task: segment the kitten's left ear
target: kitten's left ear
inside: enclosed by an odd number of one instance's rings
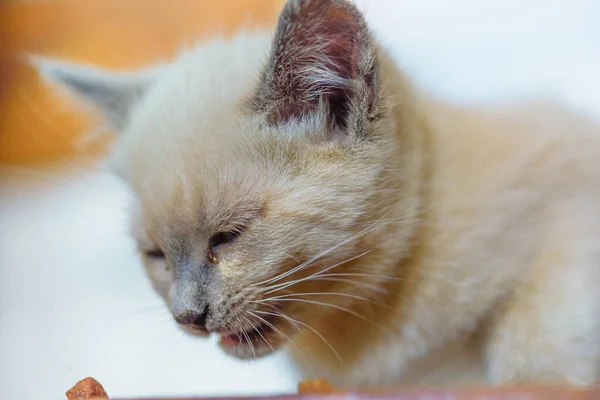
[[[31,62],[37,68],[44,79],[49,82],[65,89],[77,98],[83,101],[99,112],[112,129],[120,131],[125,125],[132,107],[145,93],[160,73],[162,68],[158,67],[131,72],[115,72],[83,64],[79,64],[35,56],[30,58]]]
[[[255,110],[265,113],[269,122],[275,125],[313,115],[324,116],[331,127],[337,132],[353,131],[359,135],[366,122],[373,116],[378,94],[378,68],[374,43],[363,15],[349,0],[288,0],[279,18],[270,58],[263,75],[253,102]]]

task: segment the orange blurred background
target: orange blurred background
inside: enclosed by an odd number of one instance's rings
[[[105,147],[109,138],[106,134],[99,140],[84,140],[83,134],[90,132],[90,122],[61,99],[39,80],[35,71],[18,59],[22,54],[35,53],[116,68],[131,68],[171,56],[185,45],[218,34],[229,35],[242,28],[268,27],[273,25],[282,6],[282,0],[221,0],[217,1],[197,0],[14,0],[0,3],[0,118],[0,165],[41,165],[97,156]]]

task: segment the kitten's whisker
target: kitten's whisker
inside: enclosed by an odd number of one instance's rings
[[[261,314],[274,316],[283,318],[285,319],[297,329],[298,329],[300,333],[305,333],[301,326],[301,325],[300,321],[298,321],[292,318],[285,315],[280,311],[272,312],[257,310],[255,310],[256,313]]]
[[[372,250],[370,250],[358,255],[345,260],[339,262],[323,270],[318,271],[315,273],[306,277],[294,280],[273,285],[263,288],[263,292],[267,294],[271,293],[277,290],[282,290],[295,284],[307,280],[309,280],[314,277],[324,273],[332,269],[361,257],[367,254]]]
[[[257,327],[251,321],[244,317],[244,319],[250,323],[253,327],[253,328],[256,332],[269,347],[271,349],[272,353],[275,353],[275,350],[268,340],[267,340]]]
[[[381,279],[388,281],[406,281],[406,279],[399,277],[388,275],[373,274],[363,273],[345,273],[347,272],[339,273],[334,273],[319,275],[319,277],[365,277]]]
[[[330,253],[336,249],[348,243],[361,237],[367,233],[375,227],[379,222],[380,218],[374,222],[369,226],[361,231],[344,240],[336,245],[318,254],[307,261],[295,267],[288,271],[278,275],[274,277],[255,284],[257,286],[263,285],[269,283],[276,282],[300,270],[313,263],[313,262]]]
[[[249,314],[256,318],[279,334],[289,343],[293,345],[293,343],[291,339],[280,330],[268,321],[265,319],[255,314],[251,311],[247,311]]]
[[[362,257],[367,254],[373,250],[368,250],[358,255],[337,263],[316,273],[303,278],[297,279],[290,282],[286,282],[279,284],[273,285],[263,289],[265,295],[281,290],[294,285],[301,282],[309,280],[313,278],[331,270],[339,266],[355,260]]]
[[[280,330],[272,324],[265,319],[255,314],[251,311],[246,311],[251,315],[272,329],[276,332],[287,341],[287,343],[291,345],[298,353],[312,370],[315,370],[314,366],[308,359],[298,346],[286,335]]]
[[[300,322],[290,318],[284,318],[287,317],[283,315],[280,311],[275,311],[277,312],[272,314],[283,318],[295,328],[297,329],[300,334],[305,334],[305,331],[299,323]],[[255,311],[260,313],[260,311],[259,310]]]
[[[247,341],[251,349],[253,355],[253,359],[256,359],[256,355],[255,351],[254,346],[250,338],[249,337],[248,333],[245,330],[244,332],[244,336],[246,337],[246,341]]]
[[[309,329],[313,332],[329,347],[336,357],[341,364],[345,364],[339,353],[335,349],[331,343],[320,333],[316,329],[311,326],[307,324],[292,318],[280,312],[278,313],[274,313],[262,311],[257,311],[257,313],[274,316],[279,316],[284,318],[292,323],[301,325]]]
[[[241,343],[242,343],[242,339],[239,332],[236,332],[236,336],[238,337],[238,341]]]
[[[394,217],[380,220],[380,226],[395,222],[405,221],[409,222],[413,222],[418,220],[418,218],[408,217],[404,216],[400,216],[398,217]],[[371,223],[369,222],[365,222],[367,223],[358,223],[355,225],[359,226],[366,225],[370,225]]]
[[[364,316],[354,311],[344,307],[329,303],[322,302],[318,301],[303,299],[288,298],[282,299],[275,300],[279,302],[288,301],[293,301],[323,306],[332,308],[340,310],[348,313],[364,321],[385,332],[389,332],[389,329],[384,328],[378,324]],[[268,301],[272,299],[268,298],[267,299],[263,299],[263,301]]]
[[[383,288],[377,286],[377,285],[350,279],[337,278],[329,277],[316,277],[312,280],[319,281],[329,281],[334,282],[345,283],[350,284],[377,292],[382,294],[386,294],[387,290]]]
[[[255,358],[256,360],[256,355],[254,347],[245,328],[242,328],[242,333],[246,340],[252,352],[254,360]],[[242,326],[244,325],[242,324],[241,324]],[[253,324],[250,325],[253,326]],[[239,317],[238,320],[239,322]]]
[[[387,305],[365,297],[351,294],[347,293],[335,292],[310,292],[308,293],[296,293],[285,295],[270,297],[264,300],[277,300],[284,299],[295,298],[295,296],[301,297],[306,296],[335,296],[346,297],[364,301],[375,305],[383,307],[390,310],[395,310]]]
[[[297,259],[297,258],[290,254],[287,254],[287,258],[288,257],[299,263],[301,262]]]

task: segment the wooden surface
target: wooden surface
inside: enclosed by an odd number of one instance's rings
[[[590,388],[548,387],[514,387],[435,389],[416,388],[412,389],[395,389],[364,391],[347,391],[333,386],[324,379],[310,379],[298,383],[298,394],[293,394],[277,396],[219,397],[210,398],[206,397],[182,398],[154,398],[154,400],[226,400],[256,400],[260,399],[271,400],[342,400],[346,399],[363,400],[381,400],[385,399],[394,400],[596,400],[600,399],[600,387]],[[66,393],[68,400],[108,400],[109,396],[99,382],[90,376],[79,381]],[[138,398],[128,400],[152,400]]]
[[[593,389],[541,388],[525,388],[519,389],[503,388],[494,390],[476,389],[450,390],[423,390],[401,391],[372,394],[351,392],[320,395],[295,395],[251,397],[225,397],[217,398],[197,397],[175,398],[177,397],[162,398],[110,399],[115,400],[257,400],[261,399],[266,400],[382,400],[500,400],[600,400],[600,389]],[[89,400],[103,400],[101,399],[85,399]]]
[[[15,165],[53,163],[69,158],[98,154],[105,146],[106,139],[86,143],[81,134],[90,130],[89,121],[85,120],[40,82],[34,72],[18,59],[23,54],[36,53],[117,68],[134,67],[173,55],[185,45],[218,33],[228,35],[240,29],[272,26],[283,4],[282,0],[50,0],[37,1],[0,1],[0,164]]]

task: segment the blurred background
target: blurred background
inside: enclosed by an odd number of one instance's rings
[[[112,396],[144,396],[202,394],[268,393],[294,390],[297,377],[283,354],[247,363],[228,358],[217,349],[213,340],[192,339],[179,330],[144,276],[127,231],[127,190],[103,170],[101,160],[111,139],[79,110],[79,104],[68,104],[40,82],[35,72],[21,61],[24,54],[36,53],[115,68],[130,68],[170,57],[183,47],[214,35],[230,35],[243,28],[272,28],[283,0],[10,0],[0,4],[0,398],[29,399],[37,398],[64,399],[64,391],[86,375],[99,379]],[[442,97],[469,104],[535,95],[556,98],[600,118],[600,0],[357,0],[378,37],[420,85]]]

